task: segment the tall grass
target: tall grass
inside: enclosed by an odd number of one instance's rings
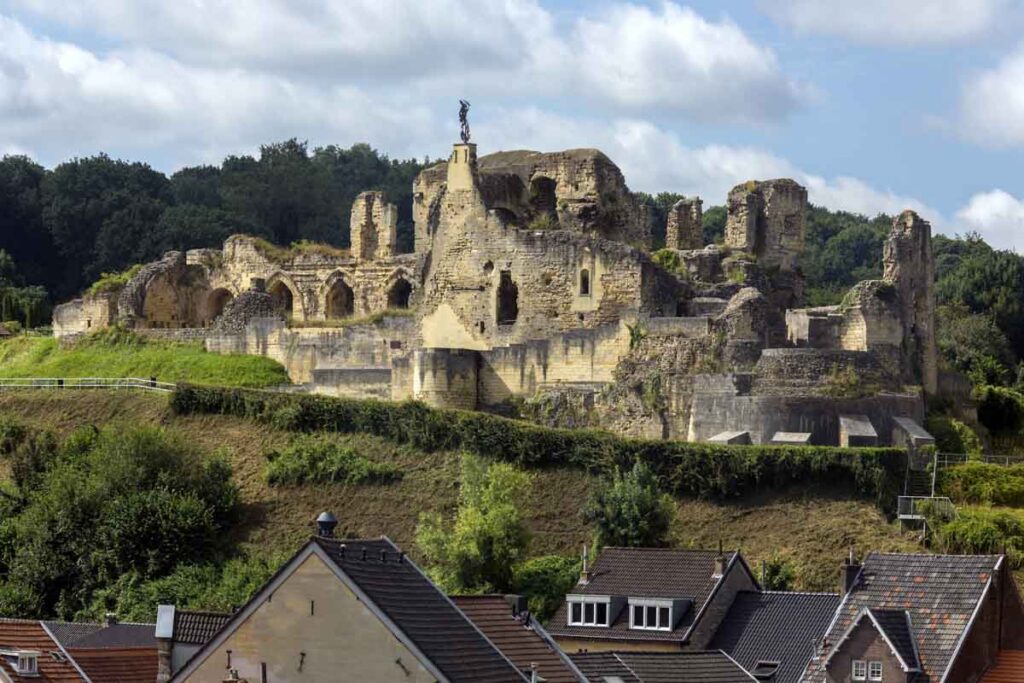
[[[36,377],[155,377],[160,381],[223,385],[239,387],[262,387],[289,382],[285,368],[275,361],[261,356],[215,354],[206,352],[200,343],[182,343],[144,339],[127,331],[110,329],[89,336],[68,348],[60,348],[56,339],[20,336],[0,342],[0,378]]]

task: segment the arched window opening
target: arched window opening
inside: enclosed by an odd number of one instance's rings
[[[500,280],[497,292],[497,325],[510,325],[516,322],[518,314],[518,288],[511,276],[511,271],[503,270],[500,274]]]
[[[207,301],[207,323],[211,323],[221,316],[227,304],[233,299],[233,294],[228,290],[223,288],[219,288],[212,291],[209,295]]]
[[[354,294],[352,289],[343,280],[339,279],[334,284],[328,292],[327,301],[327,317],[330,319],[338,319],[352,316],[354,313]]]
[[[271,296],[274,309],[289,318],[293,315],[293,295],[289,287],[282,282],[279,281],[272,285],[268,292]]]
[[[388,308],[393,309],[405,309],[409,308],[412,286],[406,279],[398,279],[391,288],[388,295]]]
[[[544,176],[539,176],[531,180],[530,189],[530,203],[534,213],[538,216],[546,215],[554,217],[556,211],[556,191],[557,183],[551,178]]]
[[[588,269],[582,269],[580,273],[580,281],[579,290],[580,296],[590,296],[591,292],[590,285],[590,275]]]

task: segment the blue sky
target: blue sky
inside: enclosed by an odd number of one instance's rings
[[[393,156],[442,156],[456,136],[457,98],[471,99],[474,139],[481,149],[599,147],[619,163],[633,189],[700,194],[707,205],[721,203],[729,187],[750,178],[790,176],[808,186],[811,202],[870,214],[915,208],[943,232],[978,230],[997,247],[1024,249],[1024,39],[1024,6],[1017,0],[779,0],[663,2],[520,0],[76,0],[0,0],[0,153],[26,153],[51,166],[69,157],[105,151],[171,172],[180,166],[220,161],[227,153],[254,153],[260,143],[296,137],[316,144],[368,142]]]

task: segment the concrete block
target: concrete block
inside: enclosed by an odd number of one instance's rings
[[[806,446],[811,444],[811,440],[812,434],[808,432],[787,432],[779,431],[774,434],[769,445],[787,445]]]
[[[877,433],[869,418],[865,415],[841,415],[839,419],[840,424],[839,443],[840,447],[870,447],[877,446],[879,442]]]
[[[749,431],[724,431],[708,439],[708,443],[713,443],[731,445],[748,445],[752,444],[751,436]]]

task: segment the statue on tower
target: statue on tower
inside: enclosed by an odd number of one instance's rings
[[[459,119],[461,128],[460,134],[463,143],[469,143],[470,137],[470,128],[468,122],[468,112],[471,105],[468,101],[460,99]]]

